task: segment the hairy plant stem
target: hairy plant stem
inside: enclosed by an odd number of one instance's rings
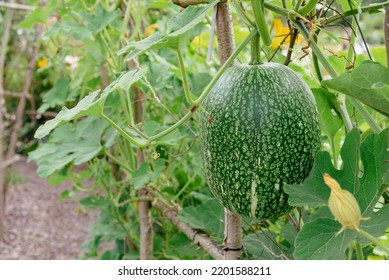
[[[366,238],[372,242],[381,249],[387,254],[389,255],[389,247],[385,245],[377,238],[373,236],[367,232],[359,228],[357,231],[360,235]]]
[[[260,57],[260,35],[258,34],[252,39],[251,44],[251,60],[249,64],[252,65],[256,65],[261,64],[263,63]]]
[[[355,248],[358,261],[359,260],[364,260],[364,256],[362,247],[360,243],[356,242],[355,243]]]

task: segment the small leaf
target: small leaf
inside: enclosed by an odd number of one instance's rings
[[[352,71],[346,72],[338,77],[331,79],[322,81],[322,85],[357,99],[363,103],[371,107],[385,116],[389,117],[389,69],[376,62],[368,61],[364,61],[361,65],[357,67]]]
[[[66,103],[64,102],[70,101],[67,94],[69,86],[69,79],[65,77],[60,77],[57,81],[53,88],[51,89],[42,96],[42,99],[43,103],[38,110],[39,114],[44,112],[48,109],[50,108],[54,108],[57,106],[62,106]]]
[[[105,28],[112,22],[120,17],[120,10],[118,9],[114,11],[109,12],[103,8],[101,6],[100,8],[96,14],[84,13],[80,15],[86,20],[87,24],[87,28],[95,35],[102,31]]]
[[[245,236],[243,240],[244,247],[250,255],[252,255],[253,259],[260,260],[268,260],[281,259],[282,251],[280,250],[281,246],[274,240],[272,240],[270,236],[266,234],[258,232],[259,233],[252,233]]]
[[[336,97],[333,93],[329,92],[323,88],[313,88],[312,91],[316,99],[317,105],[319,111],[321,127],[324,134],[326,134],[332,140],[343,124],[342,119],[335,112]]]
[[[179,215],[179,219],[184,222],[188,224],[195,229],[201,230],[206,233],[219,233],[223,232],[224,228],[224,208],[214,199],[210,199],[197,206],[186,207],[180,211]]]

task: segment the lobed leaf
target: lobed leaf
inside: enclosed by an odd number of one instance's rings
[[[363,103],[371,107],[385,116],[389,117],[389,69],[376,62],[369,61],[365,61],[352,71],[346,72],[335,78],[322,81],[322,85],[357,99]]]

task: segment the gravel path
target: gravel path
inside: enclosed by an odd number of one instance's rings
[[[41,178],[36,175],[36,167],[34,163],[27,163],[25,159],[14,166],[26,178],[24,182],[10,187],[7,198],[6,220],[5,222],[7,243],[0,243],[0,259],[76,259],[80,254],[80,246],[88,239],[88,225],[93,219],[94,214],[81,214],[76,212],[77,205],[74,201],[68,200],[62,202],[58,202],[59,194],[72,186],[68,182],[59,186],[48,186],[46,180]]]

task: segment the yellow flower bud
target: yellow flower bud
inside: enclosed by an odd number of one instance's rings
[[[338,222],[339,221],[343,226],[338,234],[342,232],[346,228],[353,230],[359,230],[360,221],[367,219],[362,217],[359,205],[357,201],[353,195],[349,191],[342,189],[338,182],[325,172],[323,176],[325,184],[331,189],[331,192],[329,200],[329,207]]]
[[[144,32],[145,37],[148,37],[153,34],[158,27],[158,24],[153,24],[149,26],[149,28],[148,26]]]
[[[41,58],[43,59],[40,59],[37,63],[38,68],[42,68],[46,66],[47,64],[47,59],[45,58]]]

